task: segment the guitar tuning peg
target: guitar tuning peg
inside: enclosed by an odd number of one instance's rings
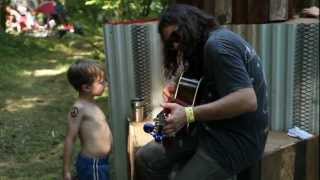
[[[143,127],[143,130],[147,133],[152,133],[154,130],[155,126],[153,124],[149,123],[145,123]]]

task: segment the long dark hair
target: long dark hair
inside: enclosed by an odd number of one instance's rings
[[[184,66],[184,70],[188,72],[192,76],[196,78],[202,76],[203,52],[203,48],[208,38],[210,31],[219,28],[219,24],[215,17],[208,15],[199,9],[195,7],[188,5],[180,4],[176,4],[166,9],[160,18],[158,30],[160,34],[162,41],[164,42],[163,29],[171,25],[177,26],[177,33],[180,37],[179,46],[179,50],[183,53],[182,60]],[[164,43],[164,66],[165,74],[166,78],[170,78],[176,75],[177,71],[179,65],[177,59],[178,50],[173,50]]]

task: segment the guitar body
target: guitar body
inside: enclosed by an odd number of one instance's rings
[[[175,92],[174,97],[171,102],[179,104],[186,107],[189,106],[194,106],[196,102],[197,98],[197,95],[200,85],[202,79],[199,80],[193,79],[188,78],[183,76],[183,72],[177,83],[177,86]],[[156,142],[162,143],[166,146],[170,145],[170,141],[175,137],[169,137],[165,135],[162,131],[163,127],[164,126],[166,122],[165,120],[169,113],[170,113],[168,109],[164,109],[152,120],[156,123],[153,125],[149,124],[145,124],[144,128],[145,132],[150,133],[154,138]],[[192,127],[184,127],[178,132],[177,132],[175,136],[183,136],[187,135],[189,130]]]

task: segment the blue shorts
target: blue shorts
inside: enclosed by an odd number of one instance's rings
[[[109,168],[108,157],[102,158],[93,158],[87,157],[79,153],[76,163],[77,176],[79,180],[109,180]]]

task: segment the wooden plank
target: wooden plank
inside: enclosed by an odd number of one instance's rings
[[[153,140],[152,136],[148,134],[143,131],[143,127],[146,122],[150,122],[152,120],[145,120],[147,121],[139,122],[130,122],[129,124],[128,143],[128,147],[129,167],[129,174],[131,175],[128,177],[132,180],[134,180],[135,172],[134,164],[135,162],[135,154],[137,150],[152,140]]]
[[[248,1],[246,0],[238,1],[240,0],[233,0],[232,3],[232,23],[235,24],[248,24]]]
[[[271,132],[268,137],[268,139],[265,151],[265,155],[261,163],[261,180],[314,180],[319,179],[319,135],[307,140],[300,140],[289,137],[284,133],[275,132]]]
[[[265,149],[265,156],[269,154],[292,145],[298,142],[299,140],[295,138],[290,137],[284,132],[274,131],[270,131],[268,135],[268,136]]]
[[[248,5],[247,12],[248,24],[260,24],[265,23],[269,21],[269,14],[270,0],[262,0],[258,1],[254,0],[248,0],[248,2],[247,7]]]
[[[319,136],[314,138],[313,138],[306,143],[306,164],[305,169],[307,173],[307,175],[306,180],[316,180],[320,179],[319,170],[320,169],[319,164],[319,157],[320,159],[319,152],[320,154],[319,145],[319,140],[320,140]]]
[[[298,142],[296,146],[295,145],[296,151],[296,157],[295,170],[294,174],[295,180],[312,180],[319,179],[319,135],[317,135],[310,139]]]
[[[295,164],[296,159],[295,158],[296,156],[300,156],[299,155],[295,150],[295,147],[293,146],[289,146],[289,147],[282,150],[281,155],[281,165],[280,163],[281,168],[279,169],[280,171],[280,179],[278,180],[294,180]]]
[[[262,0],[258,1],[254,0],[241,0],[243,1],[235,0],[227,0],[223,1],[215,0],[177,0],[174,2],[178,3],[189,4],[197,7],[212,15],[216,16],[222,24],[232,23],[233,24],[259,24],[271,22],[276,21],[283,21],[288,20],[289,16],[292,17],[294,5],[297,4],[294,0]]]
[[[294,0],[288,0],[288,19],[292,19],[294,17],[295,13]]]
[[[254,0],[245,0],[241,1],[237,0],[233,0],[232,3],[232,24],[259,24],[268,22],[269,14],[269,0],[262,0],[258,1]]]
[[[271,153],[266,156],[265,156],[261,162],[261,180],[279,180],[280,176],[281,162],[281,154],[279,153],[275,153],[277,152],[273,150],[273,153]]]
[[[281,149],[277,151],[273,151],[273,153],[266,155],[261,162],[261,180],[294,180],[294,174],[295,158],[296,154],[294,146],[288,146],[287,148]]]
[[[204,5],[203,7],[204,2],[203,1],[205,0],[176,0],[176,3],[183,4],[187,4],[195,6],[201,9],[203,9]]]
[[[213,8],[214,6],[214,14],[218,19],[221,24],[230,24],[232,21],[232,0],[228,0],[220,1],[216,0],[214,3]]]
[[[288,9],[289,3],[288,5],[288,0],[268,0],[270,1],[269,12],[269,21],[284,21],[288,19]]]
[[[279,132],[271,131],[268,136],[267,143],[265,149],[265,153],[263,159],[252,167],[242,172],[238,176],[238,180],[315,180],[319,179],[319,135],[312,138],[304,141],[289,137],[285,132]]]
[[[306,180],[306,168],[305,170],[306,164],[306,141],[301,141],[301,142],[297,144],[295,148],[296,148],[296,154],[295,158],[296,160],[295,165],[295,169],[294,174],[295,180]]]
[[[212,15],[216,16],[215,11],[215,5],[217,1],[218,0],[203,0],[203,7],[202,9],[207,13],[211,15]]]
[[[192,5],[197,7],[201,9],[207,13],[211,15],[214,15],[218,19],[221,24],[225,24],[233,22],[232,21],[232,0],[226,0],[222,1],[216,0],[176,0],[176,3],[180,3]]]

